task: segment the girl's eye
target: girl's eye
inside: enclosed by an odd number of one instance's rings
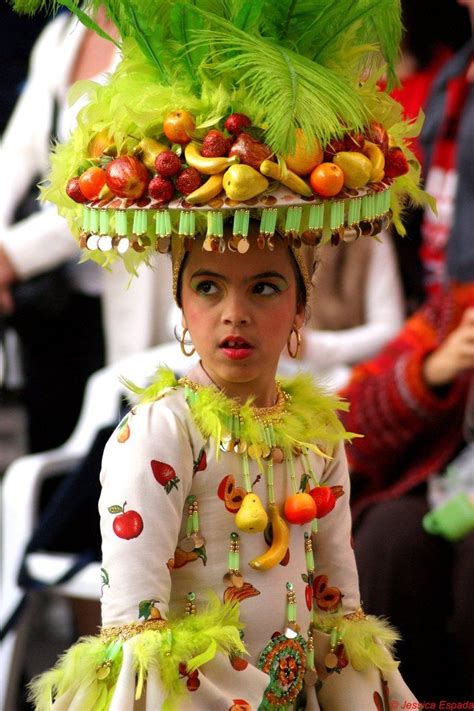
[[[208,295],[211,294],[215,294],[217,291],[217,286],[213,281],[206,280],[199,283],[195,286],[195,290],[199,293]]]
[[[259,282],[253,286],[253,293],[260,295],[268,296],[272,295],[276,293],[280,293],[281,289],[276,285],[272,283],[263,282]]]

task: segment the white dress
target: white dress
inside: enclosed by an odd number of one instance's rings
[[[314,570],[309,581],[304,532],[311,533],[311,524],[292,525],[288,558],[268,570],[255,570],[247,564],[267,549],[263,534],[240,533],[240,574],[244,579],[226,577],[231,533],[239,533],[234,517],[244,495],[240,453],[224,452],[197,427],[182,385],[169,389],[163,397],[134,408],[112,436],[105,450],[101,475],[102,491],[99,504],[103,542],[102,595],[103,630],[110,632],[109,644],[133,623],[138,624],[135,636],[125,634],[120,658],[114,662],[116,685],[108,690],[110,707],[94,700],[93,709],[109,708],[116,711],[141,708],[151,711],[173,707],[169,696],[169,679],[159,664],[175,663],[175,657],[162,656],[146,661],[147,679],[141,690],[137,645],[143,644],[144,635],[159,637],[173,654],[179,642],[176,628],[166,637],[166,627],[153,628],[171,618],[192,625],[210,601],[239,601],[243,641],[247,654],[238,649],[238,636],[230,655],[219,653],[191,673],[185,668],[189,658],[180,660],[177,686],[179,709],[241,711],[251,709],[294,708],[292,693],[297,685],[305,687],[304,708],[328,711],[385,709],[389,693],[399,701],[414,701],[386,650],[366,636],[364,625],[375,624],[375,632],[388,639],[392,636],[375,620],[346,619],[347,656],[351,658],[350,630],[357,630],[362,646],[372,646],[382,655],[386,684],[382,684],[379,671],[363,656],[348,663],[330,674],[324,663],[330,648],[330,629],[360,608],[357,573],[351,542],[348,472],[342,446],[325,448],[335,456],[328,460],[311,451],[307,455],[317,480],[339,494],[334,509],[318,522],[318,531],[314,536]],[[89,683],[83,675],[71,675],[71,680],[61,686],[52,709],[85,709],[101,684],[110,684],[112,674],[102,680],[100,657],[94,659]],[[286,464],[274,464],[275,499],[281,511],[286,497],[292,493]],[[313,631],[317,673],[307,671],[304,685],[301,679],[307,659],[307,633],[314,610],[319,629]],[[254,461],[250,460],[250,477],[254,490],[266,508],[268,502],[265,480]],[[189,502],[198,502],[199,532],[194,549],[189,551]],[[291,583],[295,594],[299,635],[287,617],[287,583]],[[205,371],[199,365],[188,376],[204,390],[211,390]],[[302,455],[294,457],[298,485],[307,459]],[[298,397],[295,393],[290,405],[298,412]],[[197,615],[183,615],[194,603]],[[202,653],[197,632],[195,653]],[[188,593],[193,592],[196,600],[190,604]],[[272,667],[273,679],[264,671]],[[135,699],[138,685],[141,699]]]

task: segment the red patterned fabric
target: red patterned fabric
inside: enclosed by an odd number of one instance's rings
[[[444,469],[462,444],[462,424],[470,373],[463,374],[444,393],[435,393],[425,383],[422,376],[422,364],[427,355],[434,350],[459,323],[465,308],[474,305],[474,283],[459,285],[434,296],[408,320],[400,333],[377,357],[354,368],[351,380],[341,394],[351,402],[350,412],[342,415],[344,425],[349,431],[363,433],[365,437],[354,440],[346,449],[352,474],[354,515],[371,502],[397,497],[424,481],[431,475]]]

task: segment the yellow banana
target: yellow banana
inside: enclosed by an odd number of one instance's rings
[[[301,178],[293,172],[287,169],[282,171],[277,163],[265,159],[260,166],[260,172],[264,175],[278,181],[298,194],[307,197],[312,197],[313,193],[308,184]]]
[[[218,195],[222,189],[224,172],[210,176],[206,182],[193,192],[186,196],[186,202],[193,204],[204,204]]]
[[[213,175],[224,171],[230,166],[240,161],[237,156],[227,157],[206,157],[202,156],[197,145],[194,143],[189,143],[185,149],[185,158],[188,165],[195,168],[201,173],[207,175]]]
[[[258,557],[250,561],[249,565],[256,570],[268,570],[281,562],[285,556],[289,546],[289,542],[290,534],[288,526],[281,516],[278,507],[276,503],[269,503],[268,508],[269,517],[272,525],[272,543],[269,549],[264,553]]]
[[[385,157],[380,147],[366,139],[364,146],[363,152],[368,157],[372,164],[372,168],[369,182],[378,182],[384,177]]]

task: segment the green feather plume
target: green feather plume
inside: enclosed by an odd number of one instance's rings
[[[316,629],[328,634],[335,628],[340,632],[348,659],[356,670],[362,670],[373,665],[383,672],[395,671],[400,663],[393,659],[393,655],[395,644],[401,637],[398,633],[386,620],[369,615],[362,619],[349,619],[341,615],[319,613],[314,615],[313,619]]]
[[[234,85],[243,89],[250,101],[264,108],[265,140],[275,152],[287,154],[295,148],[295,128],[301,128],[309,141],[317,137],[323,146],[336,134],[340,133],[342,122],[353,128],[362,128],[367,119],[365,108],[356,87],[337,73],[325,68],[290,50],[262,38],[250,37],[243,32],[237,31],[231,24],[219,19],[214,22],[219,29],[203,30],[197,33],[198,39],[193,42],[194,46],[209,47],[208,59],[203,68],[209,77],[219,78],[230,86]]]
[[[155,401],[168,390],[175,387],[177,383],[176,377],[172,371],[165,367],[161,367],[157,369],[151,385],[141,388],[125,377],[120,377],[120,382],[139,399],[140,403],[146,403]]]

